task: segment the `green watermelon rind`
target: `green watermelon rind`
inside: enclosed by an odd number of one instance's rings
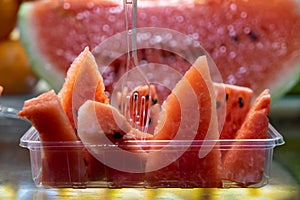
[[[33,8],[34,4],[30,2],[26,2],[21,4],[20,9],[18,15],[18,26],[20,33],[20,39],[25,48],[26,52],[28,55],[33,70],[40,78],[45,80],[55,91],[59,91],[64,81],[64,75],[51,66],[50,62],[44,57],[42,53],[40,53],[37,46],[39,45],[38,42],[34,42],[35,34],[34,30],[32,29],[33,25],[29,24],[33,21],[30,18],[31,9]]]
[[[282,78],[276,82],[273,86],[271,85],[270,84],[271,90],[270,92],[273,100],[278,99],[286,94],[290,91],[291,91],[293,87],[297,85],[298,82],[300,82],[300,62],[298,57],[297,61],[291,69],[286,74],[282,74]]]

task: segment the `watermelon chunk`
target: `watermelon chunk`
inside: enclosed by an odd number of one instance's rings
[[[46,185],[51,186],[61,185],[73,183],[75,186],[84,185],[87,180],[85,165],[83,161],[82,148],[80,147],[61,147],[58,142],[78,142],[78,139],[74,130],[68,118],[61,105],[58,97],[53,90],[42,94],[35,98],[25,101],[23,108],[17,115],[23,118],[27,118],[38,131],[40,140],[42,143],[42,173],[41,182]]]
[[[214,87],[216,95],[216,101],[218,116],[221,117],[225,114],[225,122],[222,127],[220,127],[222,131],[220,135],[220,139],[234,139],[238,130],[239,130],[251,106],[253,95],[253,91],[249,88],[234,85],[224,84],[220,84],[214,83]],[[223,104],[225,104],[225,108],[222,108]],[[227,101],[224,101],[224,95]],[[225,96],[224,93],[223,95],[225,89]]]
[[[109,105],[89,100],[84,103],[79,109],[78,122],[78,135],[85,146],[89,151],[98,161],[98,169],[93,166],[93,172],[97,174],[101,173],[105,180],[107,181],[115,187],[120,187],[129,184],[137,184],[144,181],[144,174],[146,158],[146,153],[140,148],[130,148],[123,142],[129,139],[133,140],[142,138],[151,139],[152,135],[142,135],[136,130],[132,128],[126,118],[115,108]],[[120,145],[110,148],[108,147],[115,144]],[[98,180],[102,180],[98,176]],[[91,175],[95,177],[95,174]]]
[[[224,172],[223,170],[224,179],[230,180],[235,182],[239,184],[240,186],[245,187],[251,184],[257,183],[262,180],[265,165],[266,153],[266,149],[262,148],[258,148],[255,146],[248,144],[241,140],[250,139],[266,139],[268,132],[268,125],[269,121],[267,116],[270,110],[270,95],[268,90],[264,90],[258,98],[255,101],[249,111],[244,122],[239,130],[238,130],[236,138],[238,141],[234,142],[232,148],[226,153],[223,164]]]
[[[94,58],[87,46],[83,51],[74,61],[71,65],[69,69],[64,83],[61,90],[58,94],[60,98],[62,106],[72,124],[75,130],[77,127],[77,116],[79,107],[87,100],[96,100],[104,103],[108,103],[109,99],[104,92],[104,86],[102,76],[101,76]]]
[[[160,116],[156,130],[154,134],[154,139],[159,140],[196,140],[219,139],[218,122],[215,104],[215,98],[213,90],[213,85],[211,80],[206,57],[202,56],[197,59],[194,64],[186,73],[182,79],[177,84],[165,101],[162,106],[162,113]],[[200,147],[188,146],[184,149],[178,148],[178,151],[171,150],[171,153],[165,153],[174,147],[171,143],[160,151],[156,151],[148,156],[146,168],[147,174],[147,180],[151,186],[156,187],[167,185],[171,187],[221,187],[221,180],[218,174],[218,167],[221,166],[221,155],[218,149],[213,148],[213,144],[209,147],[204,148]],[[156,147],[151,150],[155,151]],[[193,160],[193,164],[189,163]],[[193,91],[194,93],[187,93]]]
[[[109,99],[104,92],[104,88],[103,79],[98,69],[95,59],[87,46],[78,56],[73,62],[68,70],[64,83],[61,89],[58,94],[63,108],[77,134],[77,120],[79,107],[87,100],[95,100],[104,103],[108,103]],[[86,167],[86,172],[89,180],[101,180],[103,177],[103,172],[104,168],[103,164],[96,159],[84,148],[82,152],[84,160]]]
[[[254,90],[254,96],[258,96],[260,91],[269,87],[273,98],[288,90],[299,79],[300,41],[299,43],[300,27],[299,1],[291,0],[271,0],[267,1],[257,0],[246,1],[240,0],[210,0],[198,1],[190,0],[183,3],[179,1],[164,3],[160,1],[139,1],[138,16],[138,27],[157,27],[168,28],[189,35],[201,44],[213,58],[221,73],[225,83],[249,87]],[[52,85],[56,90],[60,89],[67,70],[74,59],[86,45],[92,49],[105,40],[115,34],[125,30],[123,6],[119,2],[107,0],[106,1],[96,0],[79,1],[75,0],[46,0],[24,3],[21,7],[19,14],[19,24],[21,39],[25,46],[33,64],[35,71]],[[176,57],[158,51],[157,56],[151,56],[151,51],[142,51],[141,58],[147,60],[149,55],[153,58],[152,62],[168,59],[173,63]],[[118,77],[120,67],[125,62],[116,62],[111,67],[113,76]],[[178,72],[184,66],[177,65]]]

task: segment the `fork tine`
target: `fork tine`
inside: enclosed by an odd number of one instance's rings
[[[129,115],[128,115],[133,126],[138,129],[144,132],[147,132],[149,125],[151,117],[151,106],[157,103],[156,90],[153,84],[149,88],[148,85],[143,85],[145,86],[140,86],[135,89],[131,94],[130,96],[130,100],[129,111],[130,109]]]
[[[139,74],[142,78],[144,83],[148,89],[148,93],[147,91],[148,96],[151,96],[151,89],[150,84],[146,76],[143,72],[138,65],[137,46],[137,0],[123,0],[125,17],[125,25],[127,33],[126,41],[127,47],[127,54],[126,72],[127,72],[133,67],[136,67]],[[134,128],[141,130],[143,132],[147,132],[149,113],[147,98],[135,91],[133,94],[133,98],[127,96],[127,91],[124,91],[125,85],[127,84],[128,78],[126,73],[122,84],[122,95],[120,104],[120,108],[121,112],[127,117],[128,121],[132,124]],[[126,97],[126,99],[123,98],[124,94]],[[131,23],[129,22],[131,17]]]

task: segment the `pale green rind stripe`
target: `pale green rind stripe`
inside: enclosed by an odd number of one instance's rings
[[[59,91],[64,81],[64,75],[56,70],[47,60],[45,56],[41,54],[38,45],[38,40],[35,36],[35,30],[33,25],[31,25],[31,15],[34,2],[26,2],[22,3],[18,14],[18,26],[20,33],[20,39],[23,44],[26,51],[29,57],[31,64],[32,68],[38,76],[46,81],[54,90]]]

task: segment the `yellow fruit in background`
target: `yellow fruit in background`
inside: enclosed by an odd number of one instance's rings
[[[17,40],[5,40],[0,42],[0,83],[4,88],[3,94],[22,94],[29,93],[33,90],[37,83],[38,79],[31,69],[29,61],[26,53],[21,43]]]
[[[17,0],[0,0],[0,40],[7,38],[12,31],[16,25],[17,19],[17,14],[19,6],[19,1]]]

